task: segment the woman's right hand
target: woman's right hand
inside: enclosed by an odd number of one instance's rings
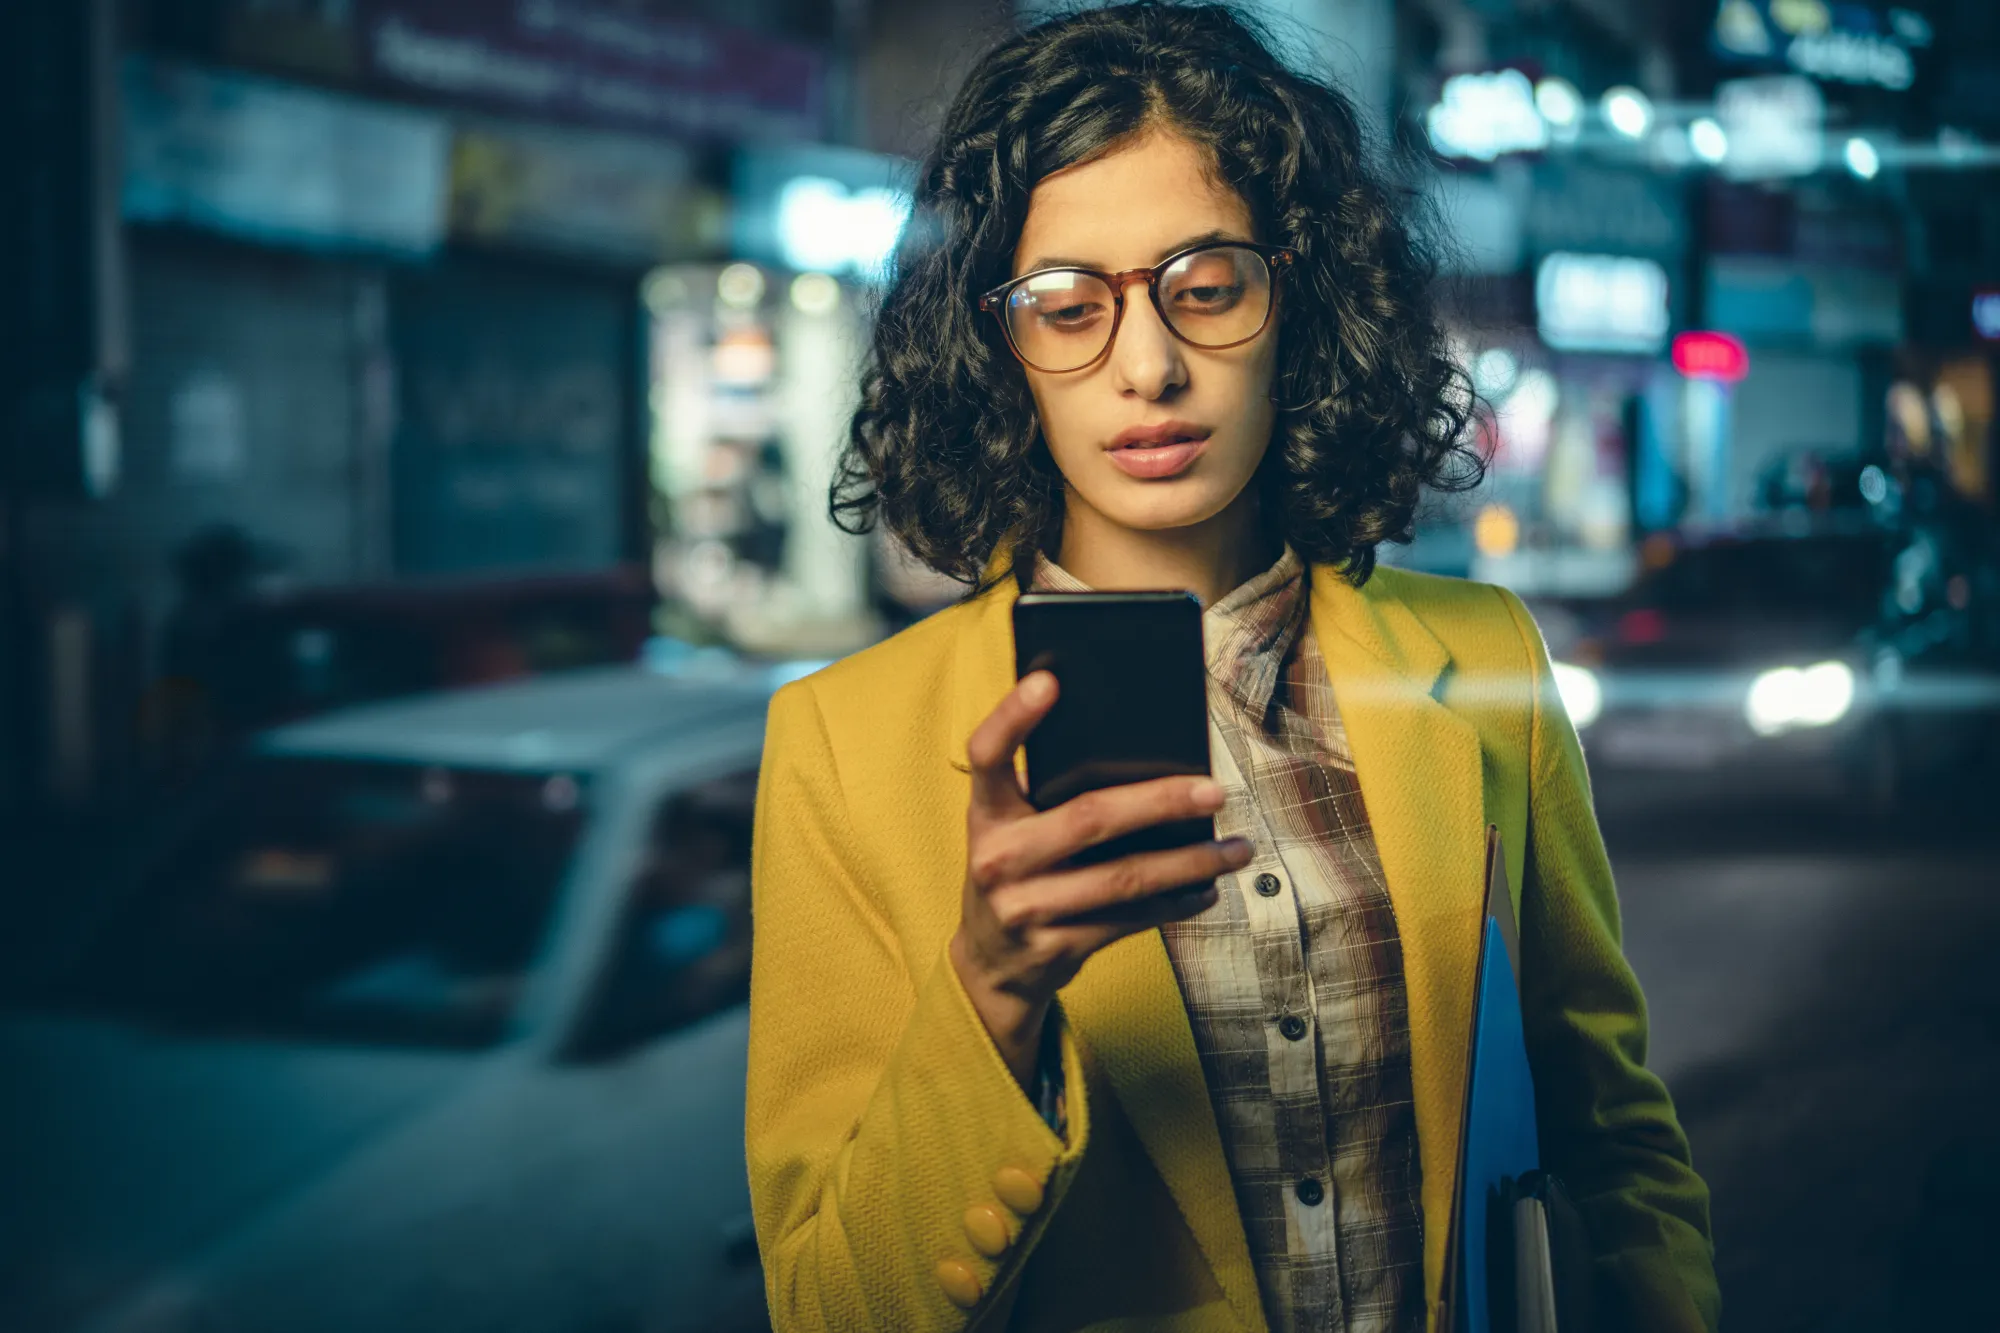
[[[1242,838],[1137,854],[1084,867],[1064,868],[1061,863],[1088,847],[1151,825],[1212,815],[1224,803],[1221,786],[1208,777],[1171,777],[1094,790],[1042,813],[1029,805],[1016,773],[1014,754],[1055,702],[1058,687],[1052,674],[1042,671],[1025,676],[973,733],[968,745],[972,781],[967,828],[968,855],[960,924],[948,951],[960,980],[996,1046],[1024,1089],[1030,1084],[1044,1019],[1056,992],[1074,977],[1090,955],[1121,937],[1201,913],[1216,900],[1215,878],[1248,864],[1253,850]],[[1199,892],[1168,892],[1199,884]],[[1072,917],[1112,911],[1080,922]]]

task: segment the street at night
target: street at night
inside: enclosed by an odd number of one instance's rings
[[[1991,1199],[2000,1187],[2000,1143],[1990,1111],[2000,1093],[2000,985],[1993,945],[2000,936],[2000,842],[1976,797],[1890,832],[1843,824],[1837,812],[1794,806],[1721,809],[1695,801],[1653,826],[1606,820],[1624,911],[1626,950],[1647,991],[1653,1024],[1649,1064],[1669,1081],[1698,1165],[1713,1188],[1718,1264],[1730,1327],[1780,1331],[1978,1327],[1987,1296],[1986,1258],[2000,1238]],[[1600,801],[1614,807],[1621,793],[1600,790]]]

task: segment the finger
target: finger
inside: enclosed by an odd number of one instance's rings
[[[1238,838],[1122,857],[1103,864],[1041,876],[1008,887],[992,904],[995,916],[1010,930],[1068,923],[1092,913],[1140,901],[1184,886],[1204,885],[1249,863],[1254,852],[1248,840]]]
[[[1217,882],[1209,881],[1111,907],[1098,909],[1049,928],[1050,933],[1061,939],[1067,936],[1066,947],[1089,954],[1131,934],[1200,915],[1214,906],[1221,894]]]
[[[1015,774],[1014,757],[1026,738],[1054,704],[1058,692],[1055,677],[1047,671],[1035,671],[1020,680],[973,732],[966,747],[972,776],[972,799],[974,807],[992,813],[1018,813],[1029,809]]]
[[[975,874],[983,883],[1000,884],[1039,873],[1094,846],[1130,832],[1160,824],[1198,819],[1220,809],[1226,797],[1221,786],[1208,777],[1177,776],[1104,788],[1083,794],[1050,810],[991,829],[975,854]]]

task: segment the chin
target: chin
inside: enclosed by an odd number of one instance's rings
[[[1120,527],[1136,531],[1163,531],[1194,527],[1211,520],[1227,509],[1237,493],[1193,477],[1164,482],[1139,482],[1122,478],[1112,494],[1099,497],[1083,497],[1104,516]]]

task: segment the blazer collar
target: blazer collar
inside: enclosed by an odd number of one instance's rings
[[[1325,638],[1329,633],[1341,635],[1422,693],[1431,693],[1450,660],[1450,653],[1430,629],[1388,588],[1386,579],[1373,578],[1361,588],[1354,587],[1334,566],[1315,566],[1311,572],[1314,628]]]
[[[967,744],[971,734],[1015,683],[1011,615],[1019,590],[1010,576],[962,606],[962,614],[967,617],[959,633],[951,699],[950,761],[955,768],[968,772]]]

